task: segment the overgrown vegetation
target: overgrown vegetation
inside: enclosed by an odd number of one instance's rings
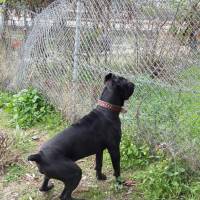
[[[128,169],[133,167],[136,168],[143,168],[149,165],[154,158],[154,156],[150,154],[150,150],[149,146],[144,144],[138,145],[133,143],[133,138],[129,135],[124,133],[121,145],[121,149],[122,163],[123,168]]]
[[[200,175],[198,170],[195,171],[191,169],[190,163],[183,161],[183,157],[173,157],[167,146],[157,145],[153,147],[147,144],[138,144],[138,140],[134,140],[129,134],[125,134],[123,137],[121,146],[122,166],[124,170],[134,170],[133,178],[138,182],[138,186],[139,190],[143,193],[145,199],[149,200],[150,199],[156,200],[161,199],[193,199],[198,200],[199,198],[197,192],[200,188],[197,183],[200,183]]]
[[[194,174],[191,174],[189,170],[188,170],[180,163],[170,159],[165,159],[158,162],[151,164],[145,172],[140,174],[137,178],[141,181],[140,187],[143,192],[144,192],[146,199],[191,199],[195,196],[197,197],[193,199],[198,199],[197,196],[198,196],[195,190],[199,190],[199,188],[194,189],[192,185],[200,181],[199,180],[195,178]]]
[[[200,187],[197,186],[200,180],[199,175],[200,163],[199,161],[200,157],[198,152],[200,151],[199,145],[200,137],[200,121],[199,110],[200,104],[199,97],[199,93],[193,93],[190,91],[179,91],[163,88],[158,88],[155,86],[147,85],[143,84],[141,91],[136,91],[135,95],[131,100],[129,111],[131,110],[125,118],[124,136],[121,147],[122,163],[124,168],[141,169],[133,176],[140,182],[139,186],[140,190],[144,192],[145,199],[199,199],[197,192]],[[192,69],[183,71],[181,76],[190,76],[190,73],[199,74],[199,67],[193,67]],[[195,85],[190,85],[191,89],[198,91],[199,86]],[[194,81],[199,82],[199,76],[195,76]]]
[[[11,117],[10,124],[15,127],[24,128],[30,128],[37,124],[38,123],[51,122],[48,124],[53,124],[52,121],[53,120],[55,124],[54,125],[55,126],[59,125],[62,121],[58,116],[58,112],[56,112],[53,106],[49,104],[45,98],[35,89],[26,89],[28,90],[23,90],[18,93],[13,95],[5,93],[0,95],[0,108],[3,108],[5,111],[9,113]],[[57,117],[54,116],[57,115]]]

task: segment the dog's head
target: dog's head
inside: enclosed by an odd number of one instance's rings
[[[122,77],[110,73],[106,75],[104,80],[105,86],[104,92],[103,96],[106,98],[104,99],[112,102],[109,102],[118,105],[123,106],[125,100],[128,100],[131,95],[133,94],[135,86],[133,83]]]

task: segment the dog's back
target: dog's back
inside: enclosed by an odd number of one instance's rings
[[[42,160],[45,162],[46,158],[51,159],[56,159],[56,157],[62,156],[70,159],[74,161],[92,155],[96,153],[100,150],[106,148],[107,144],[114,142],[116,138],[112,138],[117,136],[116,129],[117,125],[113,126],[113,121],[106,118],[101,112],[94,110],[79,121],[63,131],[47,142],[42,146],[39,153],[29,156],[29,161],[34,161],[40,164]],[[106,131],[104,127],[109,127]],[[103,133],[102,131],[103,128]]]

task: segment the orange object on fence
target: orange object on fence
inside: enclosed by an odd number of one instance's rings
[[[21,47],[22,43],[22,42],[23,41],[19,40],[16,39],[12,41],[11,44],[11,49],[12,47],[15,51],[15,49],[19,49]]]

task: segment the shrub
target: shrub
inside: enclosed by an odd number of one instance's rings
[[[142,191],[143,191],[146,198],[154,200],[159,199],[185,199],[186,196],[191,196],[192,192],[190,185],[190,182],[192,178],[190,177],[188,171],[179,163],[177,163],[173,160],[169,159],[165,159],[165,160],[151,164],[147,171],[145,173],[138,175],[138,177],[141,181],[141,182],[140,186]]]
[[[31,127],[37,123],[37,122],[41,122],[45,120],[45,116],[52,113],[54,110],[53,106],[49,105],[43,96],[35,89],[25,89],[27,90],[23,90],[17,94],[13,95],[9,102],[6,105],[6,106],[5,110],[9,113],[10,113],[12,118],[11,121],[11,125],[17,126],[22,128],[26,128]]]
[[[143,145],[135,144],[133,143],[133,139],[130,135],[124,134],[122,139],[121,146],[121,151],[122,167],[126,168],[139,167],[143,167],[148,166],[148,165],[152,160],[155,157],[150,154],[150,149],[148,145],[144,144]]]
[[[0,92],[0,109],[1,109],[5,108],[6,104],[11,100],[11,94],[7,93]]]

